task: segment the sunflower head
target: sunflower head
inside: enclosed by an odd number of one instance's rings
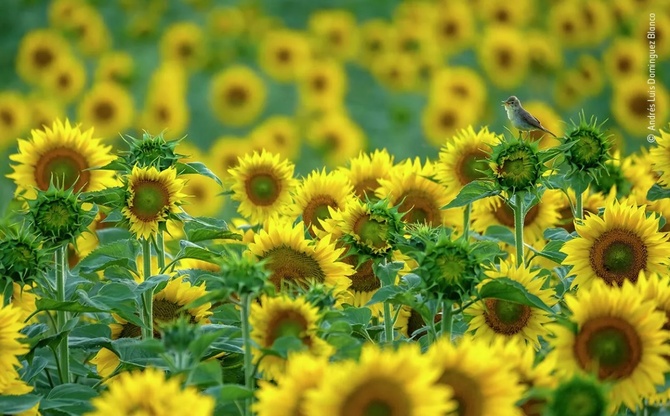
[[[402,218],[402,214],[398,212],[398,207],[390,207],[387,198],[363,204],[357,200],[351,200],[341,214],[342,220],[341,229],[344,233],[343,239],[346,244],[354,249],[357,253],[366,257],[386,257],[391,251],[395,242],[403,235],[404,225]]]
[[[219,276],[221,276],[221,281],[225,284],[225,288],[238,295],[249,295],[267,292],[273,285],[269,283],[270,272],[262,261],[261,262],[248,256],[241,256],[230,253],[221,259]]]
[[[46,191],[37,191],[37,199],[28,201],[28,214],[35,228],[45,241],[55,246],[68,242],[74,241],[79,235],[83,233],[92,222],[97,214],[97,208],[90,211],[84,210],[78,194],[71,189],[66,190],[60,189],[52,183]]]
[[[161,171],[165,170],[175,165],[183,155],[179,155],[175,151],[176,146],[179,144],[179,140],[169,141],[165,140],[162,133],[155,136],[145,132],[140,140],[129,136],[125,140],[130,149],[124,152],[124,158],[127,166],[131,166],[148,167],[152,166]]]
[[[543,166],[540,162],[536,143],[530,143],[517,139],[513,139],[508,141],[504,141],[493,147],[490,162],[494,177],[499,187],[504,190],[514,192],[529,190],[534,189],[542,175],[543,171]]]
[[[593,116],[588,123],[583,112],[580,115],[580,120],[578,124],[574,124],[572,130],[563,137],[564,143],[570,145],[566,153],[566,159],[572,169],[579,171],[584,171],[591,172],[603,166],[610,158],[609,152],[611,147],[611,143],[607,135],[601,130],[603,123],[598,124],[597,119]]]
[[[0,274],[9,277],[15,282],[23,283],[23,284],[32,282],[36,277],[45,274],[48,266],[48,254],[42,249],[40,240],[29,231],[24,229],[18,230],[7,229],[0,231]]]
[[[593,377],[581,376],[573,376],[572,378],[564,381],[553,391],[552,398],[549,405],[549,414],[556,416],[603,416],[608,414],[607,392],[600,382]]]

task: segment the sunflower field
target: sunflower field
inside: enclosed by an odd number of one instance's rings
[[[0,225],[0,415],[461,416],[670,416],[670,0],[3,0],[0,18],[0,141]]]

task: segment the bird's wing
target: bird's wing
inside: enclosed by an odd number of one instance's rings
[[[542,126],[541,125],[540,121],[524,109],[522,109],[521,114],[521,115],[528,124],[538,127]]]

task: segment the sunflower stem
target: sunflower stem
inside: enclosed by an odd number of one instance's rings
[[[525,217],[523,208],[522,203],[522,196],[517,192],[514,196],[514,205],[513,209],[514,215],[515,240],[516,252],[516,260],[517,266],[522,266],[524,263],[524,246],[523,237],[524,217]]]
[[[165,256],[164,237],[163,230],[159,230],[156,235],[156,246],[157,258],[158,268],[160,273],[164,273],[165,263]]]
[[[249,322],[251,303],[251,295],[247,294],[241,295],[241,328],[243,340],[244,356],[244,368],[245,386],[249,391],[253,391],[253,380],[254,368],[252,360],[250,331],[250,322]],[[251,398],[245,398],[244,416],[248,416],[251,415]]]
[[[451,338],[453,319],[452,303],[448,300],[442,300],[442,315],[440,323],[441,325],[441,337],[448,337],[451,342]]]
[[[65,288],[67,277],[67,243],[55,251],[56,283],[57,300],[64,303],[66,300]],[[59,375],[62,384],[66,383],[70,383],[70,364],[69,343],[68,334],[65,333],[58,346]],[[56,316],[56,324],[58,332],[63,332],[69,318],[67,311],[58,310]]]
[[[142,339],[149,339],[153,338],[153,289],[148,289],[142,295],[142,321],[144,324],[142,328]],[[147,238],[142,238],[141,241],[143,261],[143,275],[145,280],[149,278],[152,274],[151,267],[151,251],[150,242]]]
[[[574,218],[576,220],[582,220],[583,218],[583,193],[576,193],[576,197]]]
[[[468,243],[470,231],[470,218],[472,206],[472,203],[468,203],[465,207],[464,212],[463,236],[464,241]]]
[[[385,338],[385,342],[389,343],[393,342],[393,317],[391,311],[391,305],[388,301],[384,301],[384,318]]]

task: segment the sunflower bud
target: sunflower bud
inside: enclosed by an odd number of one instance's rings
[[[516,139],[502,142],[494,147],[490,159],[490,164],[499,187],[504,190],[514,192],[529,190],[533,189],[542,176],[543,168],[537,153],[537,145]]]
[[[124,158],[127,166],[151,167],[152,166],[161,171],[165,170],[176,165],[176,164],[183,155],[176,154],[175,149],[179,142],[178,140],[168,142],[163,137],[162,133],[158,135],[153,136],[145,132],[141,140],[130,137],[125,141],[129,146],[129,150],[124,153]]]
[[[548,414],[554,416],[602,416],[608,413],[606,395],[605,390],[596,379],[577,376],[563,382],[555,389],[549,408]]]
[[[579,124],[574,125],[572,131],[565,135],[563,140],[566,145],[570,145],[565,156],[567,161],[571,168],[577,171],[585,171],[592,174],[599,169],[611,158],[609,152],[611,147],[611,143],[608,136],[600,129],[604,123],[598,125],[597,120],[594,116],[588,123],[581,112]]]
[[[15,282],[24,284],[32,282],[36,277],[45,274],[47,269],[49,256],[42,248],[40,240],[29,232],[25,230],[16,231],[8,230],[1,230],[0,235],[0,275],[7,276]]]

